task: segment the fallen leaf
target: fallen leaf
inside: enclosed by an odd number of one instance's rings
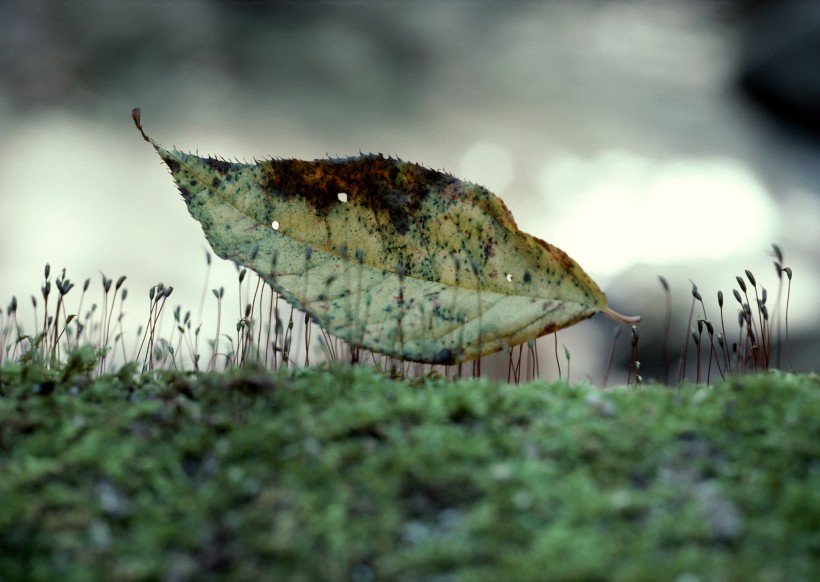
[[[640,317],[626,317],[611,310],[602,291],[572,258],[555,246],[519,230],[505,203],[487,189],[426,167],[381,155],[309,161],[277,158],[248,164],[198,156],[162,147],[144,133],[138,108],[132,118],[146,141],[151,143],[169,168],[192,216],[199,221],[215,254],[255,271],[284,299],[307,314],[326,331],[356,346],[409,361],[450,364],[466,361],[551,333],[602,312],[624,324],[636,323]]]

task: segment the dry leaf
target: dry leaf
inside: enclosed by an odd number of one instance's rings
[[[258,272],[287,302],[304,311],[325,330],[355,346],[411,361],[447,364],[462,362],[519,344],[576,323],[600,311],[624,323],[636,323],[640,318],[622,316],[608,308],[606,296],[574,260],[558,248],[519,230],[504,203],[485,188],[412,163],[376,155],[311,161],[269,160],[249,164],[202,157],[162,147],[143,133],[137,108],[133,113],[135,124],[168,166],[193,217],[199,221],[215,254]]]

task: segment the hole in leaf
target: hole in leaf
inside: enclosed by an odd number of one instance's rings
[[[280,223],[278,221],[274,220],[271,224],[271,226],[273,229],[278,231],[280,227]]]
[[[513,281],[513,277],[512,274],[508,273],[506,275],[506,280],[511,283]]]
[[[337,194],[338,201],[344,203],[348,202],[348,197],[347,193],[341,192]]]

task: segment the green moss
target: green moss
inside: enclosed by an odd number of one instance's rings
[[[808,580],[820,576],[820,378],[776,373],[741,378],[718,386],[650,387],[603,391],[589,386],[539,383],[516,386],[483,381],[392,381],[365,367],[307,369],[287,374],[237,368],[223,374],[159,373],[133,377],[125,372],[91,380],[83,355],[54,373],[29,365],[8,365],[0,371],[0,566],[4,579],[174,579],[422,579],[440,577],[476,580],[576,579],[671,580],[688,573],[707,579]]]

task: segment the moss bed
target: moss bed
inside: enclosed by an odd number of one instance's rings
[[[217,375],[168,371],[140,375],[127,365],[120,372],[93,379],[81,352],[56,372],[34,364],[10,364],[0,369],[0,575],[3,580],[423,580],[810,580],[820,578],[820,377],[775,372],[738,378],[716,386],[645,387],[608,390],[566,383],[510,385],[483,380],[393,380],[364,366],[301,369],[293,373],[238,368]]]

